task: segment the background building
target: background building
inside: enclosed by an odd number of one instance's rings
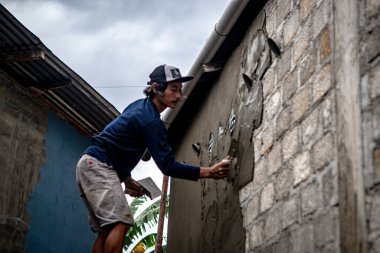
[[[90,136],[99,131],[111,120],[119,114],[115,108],[51,52],[43,43],[8,12],[4,7],[0,5],[0,153],[0,252],[90,252],[96,234],[91,233],[86,218],[87,212],[80,198],[75,179],[75,166],[83,151],[90,143]]]

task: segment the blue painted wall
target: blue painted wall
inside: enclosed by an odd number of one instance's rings
[[[29,230],[26,237],[25,244],[26,253],[47,253],[51,252],[58,253],[68,253],[91,252],[92,244],[95,239],[95,235],[91,231],[87,221],[87,211],[80,198],[78,189],[75,178],[75,170],[76,164],[83,151],[90,143],[90,138],[86,137],[75,128],[52,113],[49,113],[48,126],[47,134],[45,139],[46,151],[46,161],[45,165],[40,172],[40,178],[28,204],[29,218]]]

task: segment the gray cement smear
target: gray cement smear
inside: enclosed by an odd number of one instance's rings
[[[216,133],[210,132],[207,148],[208,152],[207,157],[209,165],[221,159],[226,153],[234,158],[227,181],[202,180],[201,216],[202,224],[202,236],[201,246],[202,252],[245,252],[246,231],[243,226],[243,220],[239,198],[239,190],[253,180],[254,168],[254,144],[252,140],[253,131],[261,125],[263,112],[263,90],[261,80],[272,61],[272,54],[268,45],[265,28],[265,17],[263,13],[258,19],[256,32],[251,37],[247,48],[241,56],[241,72],[239,80],[243,81],[237,85],[236,98],[231,105],[230,112],[227,120],[224,124],[220,122]],[[252,80],[249,86],[243,79],[243,74]]]

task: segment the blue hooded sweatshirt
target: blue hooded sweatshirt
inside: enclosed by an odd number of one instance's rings
[[[104,130],[93,138],[92,145],[87,148],[84,153],[90,155],[111,166],[117,172],[121,183],[128,176],[130,176],[132,171],[140,160],[146,148],[148,149],[158,167],[165,175],[183,179],[194,180],[199,179],[200,167],[184,164],[176,161],[174,157],[173,152],[167,142],[167,130],[163,122],[160,118],[160,114],[153,102],[150,98],[146,98],[137,100],[131,104],[116,118],[104,128]]]

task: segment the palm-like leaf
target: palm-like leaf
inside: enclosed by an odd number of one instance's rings
[[[142,241],[145,248],[151,247],[155,242],[156,232],[143,237],[143,239],[139,240],[147,230],[149,228],[151,228],[157,225],[158,221],[160,205],[160,198],[146,208],[135,218],[135,222],[134,226],[130,228],[125,238],[125,242],[124,247],[126,249],[136,242],[136,240]],[[144,197],[135,198],[130,205],[132,213],[135,214],[138,209],[141,205],[147,201],[147,199],[144,195]],[[169,196],[166,201],[165,216],[166,218],[168,214],[169,200]]]
[[[136,212],[140,206],[148,200],[146,196],[144,194],[143,196],[135,198],[133,200],[130,205],[131,211],[134,216]]]

